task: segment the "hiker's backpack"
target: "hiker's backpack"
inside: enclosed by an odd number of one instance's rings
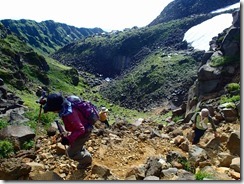
[[[86,119],[89,124],[93,125],[99,120],[99,116],[97,108],[95,105],[88,101],[81,100],[78,96],[72,95],[66,98],[70,103],[71,101],[72,106],[80,111],[85,119]]]

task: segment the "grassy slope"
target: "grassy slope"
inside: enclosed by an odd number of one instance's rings
[[[56,61],[49,58],[46,58],[51,70],[47,74],[50,80],[50,84],[47,86],[51,92],[61,92],[64,94],[74,94],[80,96],[81,93],[83,99],[88,100],[92,102],[99,108],[102,106],[106,106],[110,111],[110,123],[114,123],[116,119],[125,119],[132,123],[136,118],[148,116],[143,113],[140,113],[134,110],[131,110],[112,104],[108,101],[100,96],[99,93],[92,91],[97,91],[92,89],[84,83],[84,79],[80,78],[80,83],[76,86],[71,84],[69,76],[67,76],[65,72],[71,68],[60,64]],[[39,80],[35,80],[32,85],[32,89],[24,90],[17,90],[12,87],[8,85],[10,89],[16,92],[17,95],[24,101],[24,105],[28,107],[30,111],[26,114],[30,120],[29,125],[35,129],[38,118],[39,110],[40,105],[35,102],[39,98],[35,95],[35,91],[38,86],[44,86]],[[57,118],[57,114],[49,113],[47,114],[42,114],[41,119],[42,124],[50,124],[53,120]]]
[[[80,39],[93,34],[104,32],[98,28],[91,29],[85,28],[78,28],[61,23],[58,23],[51,20],[38,23],[32,20],[24,20],[26,19],[16,20],[6,19],[0,21],[0,22],[11,31],[16,34],[22,39],[26,41],[30,46],[39,50],[40,52],[49,54],[57,50],[67,44],[72,42],[77,39]]]
[[[26,114],[30,120],[29,125],[35,128],[38,119],[39,109],[39,105],[35,101],[39,98],[34,94],[39,86],[46,86],[52,92],[57,92],[61,91],[65,94],[82,94],[83,99],[89,100],[93,102],[100,108],[103,104],[110,109],[111,115],[110,122],[113,123],[116,118],[124,118],[124,117],[130,121],[136,117],[140,117],[144,116],[136,111],[135,111],[122,108],[116,105],[111,104],[106,100],[101,97],[95,90],[90,88],[84,81],[84,79],[80,77],[80,81],[77,86],[71,85],[71,78],[66,72],[72,68],[63,65],[52,59],[46,55],[44,55],[37,49],[29,47],[26,43],[18,39],[16,35],[7,31],[4,27],[1,27],[0,33],[1,37],[0,42],[0,61],[1,65],[0,74],[0,78],[3,78],[8,90],[16,94],[24,101],[24,105],[28,107],[30,111]],[[48,65],[49,69],[45,71],[41,70],[39,66],[32,63],[30,62],[34,61],[32,57],[26,59],[29,59],[30,63],[20,59],[21,55],[32,52],[34,56],[38,57],[39,55],[43,57]],[[44,124],[48,124],[57,116],[53,114],[42,115],[42,120]],[[42,75],[49,79],[48,85],[40,81],[41,80],[35,76]],[[23,74],[23,77],[19,79],[13,76],[16,73]],[[22,81],[21,85],[19,85],[18,81]],[[21,66],[17,65],[20,61]]]
[[[109,99],[113,99],[115,103],[121,103],[125,106],[128,106],[132,108],[140,107],[142,109],[147,108],[156,103],[161,104],[174,92],[179,90],[184,90],[184,87],[189,87],[193,82],[192,77],[196,75],[196,71],[199,64],[192,57],[179,54],[175,53],[175,54],[170,53],[166,54],[160,50],[153,53],[149,55],[137,66],[128,72],[122,77],[112,82],[106,86],[101,89],[102,94]],[[188,88],[184,91],[187,92]]]
[[[192,17],[160,24],[154,26],[137,29],[133,29],[123,32],[121,32],[107,36],[98,36],[87,38],[65,46],[53,54],[53,57],[63,63],[67,63],[74,66],[78,67],[82,70],[102,74],[108,77],[113,77],[121,74],[126,69],[131,67],[142,59],[146,53],[142,56],[140,56],[145,48],[149,49],[150,52],[160,47],[161,48],[167,47],[168,48],[181,48],[184,44],[182,41],[186,31],[193,26],[211,17],[211,15],[204,15],[202,16]]]

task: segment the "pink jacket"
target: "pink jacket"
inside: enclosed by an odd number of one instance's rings
[[[87,125],[86,121],[79,111],[77,109],[73,108],[72,109],[72,113],[68,114],[69,115],[62,116],[62,120],[63,120],[66,131],[71,132],[71,134],[67,136],[68,139],[71,145],[72,145],[75,140],[79,137],[86,133],[87,130],[86,129],[88,125]]]

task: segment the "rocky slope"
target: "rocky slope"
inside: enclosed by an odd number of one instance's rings
[[[167,6],[164,9],[157,18],[152,21],[148,26],[152,26],[161,23],[166,22],[177,19],[181,19],[185,17],[202,14],[207,14],[218,9],[232,5],[236,3],[237,3],[241,2],[237,0],[221,1],[214,1],[214,2],[210,0],[174,0]]]
[[[219,124],[217,130],[219,133],[219,138],[214,138],[211,131],[207,132],[199,145],[192,146],[190,142],[192,135],[192,130],[189,124],[178,124],[171,122],[171,125],[165,127],[146,120],[131,124],[121,121],[114,123],[110,129],[105,129],[98,124],[86,145],[88,149],[93,155],[93,164],[87,170],[76,170],[77,163],[69,159],[65,154],[65,148],[57,140],[58,134],[54,132],[55,129],[50,130],[49,135],[39,136],[37,140],[36,151],[32,150],[27,151],[21,150],[15,155],[8,159],[2,159],[0,169],[1,179],[6,180],[48,180],[52,181],[61,180],[195,180],[199,171],[208,173],[205,177],[211,180],[240,180],[240,122],[223,123]],[[50,133],[53,132],[52,137]]]

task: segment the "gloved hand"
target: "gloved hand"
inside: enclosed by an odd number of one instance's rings
[[[69,145],[69,141],[67,137],[62,137],[61,144],[64,145]]]
[[[46,103],[46,99],[42,98],[39,100],[39,102],[41,105],[45,105]]]

